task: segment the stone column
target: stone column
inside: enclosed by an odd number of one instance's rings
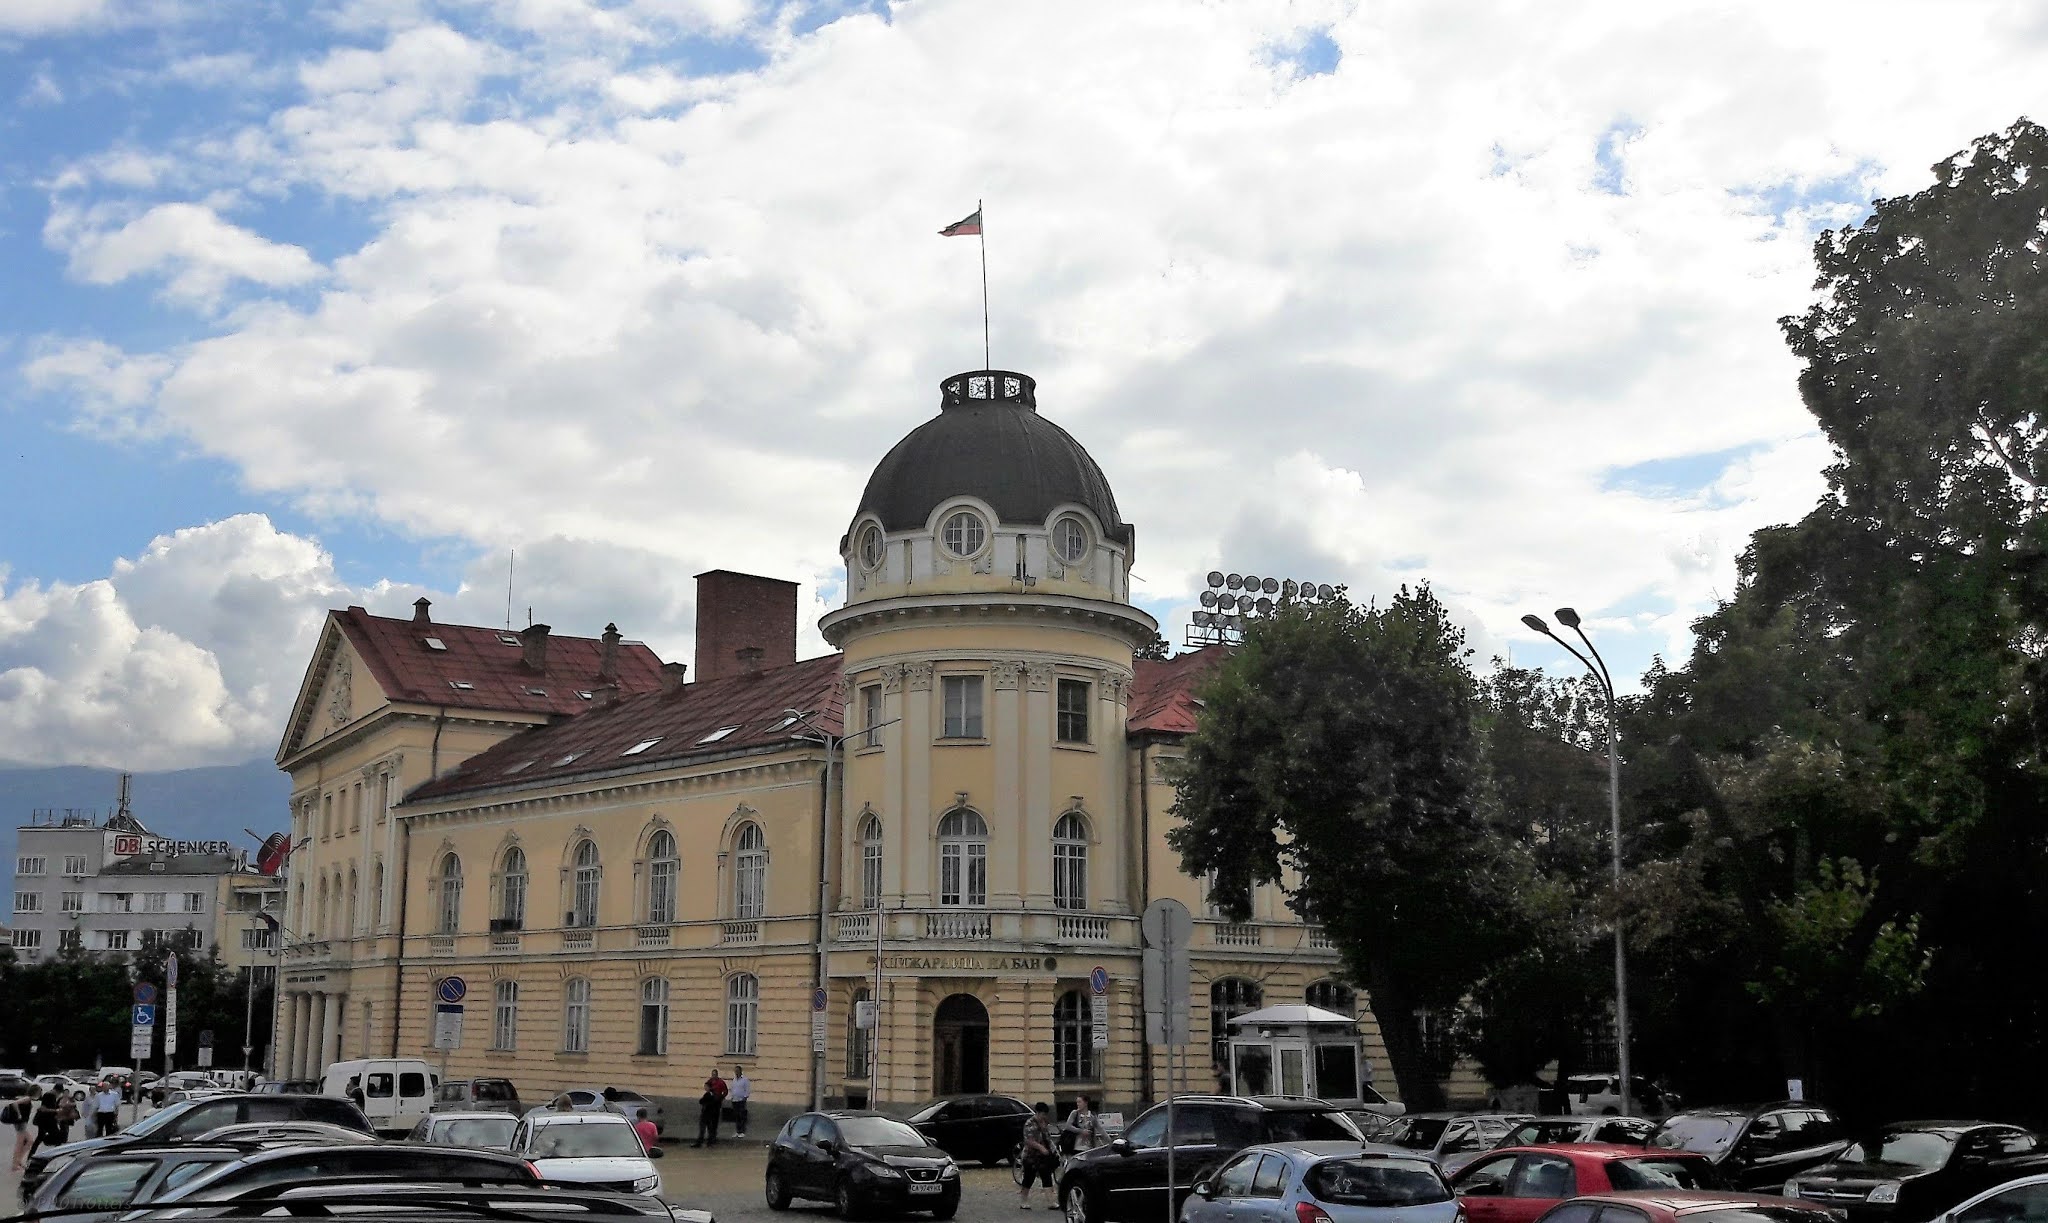
[[[335,1061],[340,1060],[339,1055],[342,1021],[341,1007],[343,995],[336,993],[322,994],[323,1010],[321,1027],[322,1031],[319,1053],[319,1072],[324,1074],[325,1067]]]
[[[1101,676],[1093,738],[1101,761],[1100,804],[1091,814],[1096,851],[1102,860],[1098,866],[1091,855],[1089,884],[1091,907],[1126,915],[1133,911],[1128,884],[1130,873],[1126,865],[1124,828],[1128,818],[1126,770],[1126,716],[1124,704],[1129,680],[1124,674],[1107,671]]]
[[[990,861],[990,904],[998,908],[1019,908],[1029,887],[1026,877],[1028,850],[1022,843],[1025,827],[1020,780],[1025,739],[1023,732],[1020,687],[1023,663],[999,659],[991,665],[992,697],[989,710],[989,737],[994,753],[994,791],[988,806],[992,837]]]
[[[903,809],[899,817],[904,831],[903,869],[905,905],[916,909],[931,905],[934,876],[932,857],[932,830],[936,816],[931,789],[933,686],[933,665],[928,662],[906,663],[903,687],[904,720],[900,728],[906,756],[907,774]]]
[[[311,1065],[315,1056],[313,1043],[315,1035],[316,1018],[315,996],[309,991],[301,991],[295,995],[297,1015],[297,1033],[294,1045],[293,1071],[290,1077],[303,1079],[311,1077]]]
[[[902,897],[906,890],[905,864],[908,844],[909,814],[905,807],[905,776],[907,753],[911,751],[907,723],[902,721],[906,708],[902,690],[903,671],[900,664],[889,664],[880,669],[883,692],[883,722],[896,722],[883,732],[882,775],[883,880],[882,884],[883,908],[887,908],[887,896]]]
[[[296,995],[278,994],[273,1009],[273,1028],[268,1072],[271,1078],[289,1078],[296,1051]]]
[[[1024,669],[1025,685],[1021,746],[1022,763],[1021,808],[1023,817],[1018,827],[1019,852],[1024,864],[1025,906],[1038,910],[1050,910],[1052,901],[1050,848],[1054,798],[1052,791],[1053,669],[1048,663],[1027,663]]]

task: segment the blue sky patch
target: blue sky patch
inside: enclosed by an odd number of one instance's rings
[[[1291,68],[1294,76],[1298,79],[1334,73],[1342,59],[1342,50],[1327,26],[1305,32],[1297,42],[1268,48],[1273,63]]]
[[[1705,491],[1734,463],[1764,447],[1760,442],[1720,450],[1668,457],[1608,469],[1602,479],[1602,489],[1663,498],[1696,496]]]
[[[1627,196],[1625,153],[1628,144],[1643,134],[1644,128],[1625,119],[1611,124],[1602,134],[1594,152],[1595,168],[1592,184],[1596,190],[1609,195]]]

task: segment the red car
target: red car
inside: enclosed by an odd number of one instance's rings
[[[1692,1152],[1591,1143],[1509,1147],[1486,1154],[1460,1171],[1451,1181],[1470,1223],[1532,1223],[1568,1198],[1630,1190],[1690,1190],[1718,1188],[1719,1182],[1710,1158]]]
[[[1840,1215],[1809,1203],[1781,1197],[1718,1191],[1637,1191],[1582,1197],[1559,1204],[1541,1217],[1541,1223],[1648,1223],[1840,1223]]]

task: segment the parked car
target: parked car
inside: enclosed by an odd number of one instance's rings
[[[1560,1086],[1566,1111],[1574,1115],[1621,1115],[1620,1076],[1616,1073],[1589,1073],[1569,1075]],[[1677,1097],[1642,1076],[1631,1075],[1632,1090],[1629,1106],[1639,1114],[1662,1117],[1680,1107]]]
[[[2035,1134],[2016,1126],[1977,1122],[1917,1122],[1889,1125],[1871,1137],[1851,1144],[1836,1160],[1805,1171],[1785,1182],[1784,1194],[1846,1211],[1854,1219],[1926,1220],[1981,1191],[2030,1175],[2048,1173],[2048,1152]]]
[[[1179,1214],[1181,1223],[1454,1223],[1460,1216],[1459,1205],[1440,1169],[1431,1161],[1406,1152],[1364,1149],[1342,1142],[1306,1142],[1250,1147],[1195,1183]]]
[[[1070,1223],[1152,1223],[1166,1211],[1169,1191],[1176,1212],[1201,1174],[1225,1158],[1258,1144],[1333,1140],[1359,1146],[1364,1142],[1350,1118],[1338,1107],[1323,1101],[1299,1098],[1190,1095],[1173,1100],[1173,1180],[1168,1184],[1168,1107],[1158,1104],[1135,1119],[1119,1139],[1065,1160],[1055,1179],[1059,1200]]]
[[[502,1150],[509,1149],[520,1119],[508,1113],[499,1111],[432,1112],[418,1122],[408,1136],[408,1141]]]
[[[64,1211],[67,1223],[93,1223],[118,1216],[131,1202],[148,1201],[252,1150],[248,1145],[201,1143],[145,1144],[106,1153],[100,1157],[73,1160],[45,1179],[32,1197],[24,1196],[25,1209],[32,1212]]]
[[[377,1133],[397,1136],[405,1133],[430,1110],[435,1094],[436,1075],[424,1060],[415,1058],[366,1058],[331,1062],[326,1068],[319,1088],[320,1094],[350,1100],[366,1114]]]
[[[1833,1214],[1812,1204],[1779,1197],[1719,1191],[1645,1191],[1582,1196],[1557,1205],[1541,1216],[1540,1223],[1593,1223],[1596,1216],[1601,1223],[1840,1223]]]
[[[283,1186],[356,1180],[396,1181],[408,1184],[539,1185],[542,1179],[533,1164],[509,1154],[465,1148],[401,1143],[368,1143],[336,1145],[297,1145],[252,1153],[220,1166],[155,1199],[158,1204],[214,1202],[273,1197]]]
[[[599,1111],[533,1112],[519,1121],[510,1148],[512,1154],[531,1161],[546,1182],[626,1193],[659,1195],[662,1181],[652,1162],[661,1152],[645,1148],[631,1123],[616,1114]]]
[[[89,1085],[66,1074],[46,1074],[36,1077],[36,1083],[44,1091],[56,1091],[62,1096],[67,1096],[73,1100],[82,1102],[92,1092]]]
[[[1697,1109],[1668,1117],[1651,1138],[1652,1145],[1698,1152],[1713,1160],[1724,1184],[1736,1189],[1754,1191],[1779,1191],[1791,1177],[1838,1158],[1848,1145],[1842,1123],[1830,1111],[1810,1103],[1782,1102],[1753,1109]]]
[[[525,1112],[518,1090],[511,1080],[503,1078],[448,1079],[440,1083],[432,1107],[432,1111],[501,1112],[517,1117]]]
[[[556,1111],[609,1112],[635,1121],[638,1109],[646,1109],[658,1135],[665,1135],[665,1117],[662,1105],[635,1091],[611,1087],[597,1088],[574,1088],[559,1093],[546,1104],[528,1111],[528,1115],[542,1111]]]
[[[1615,1116],[1564,1116],[1560,1117],[1535,1117],[1515,1125],[1499,1143],[1497,1147],[1545,1145],[1567,1143],[1600,1143],[1613,1145],[1644,1146],[1658,1127],[1658,1123],[1644,1118]]]
[[[226,1125],[199,1135],[195,1141],[208,1143],[249,1144],[305,1144],[370,1143],[378,1141],[376,1135],[324,1122],[300,1120],[244,1122]]]
[[[998,1095],[977,1095],[943,1099],[931,1102],[910,1115],[908,1123],[933,1144],[960,1161],[975,1160],[987,1166],[1009,1159],[1021,1140],[1022,1127],[1031,1114],[1030,1105],[1014,1097]]]
[[[300,1215],[349,1218],[364,1223],[439,1223],[475,1219],[550,1220],[556,1223],[714,1223],[709,1211],[677,1207],[650,1196],[585,1190],[574,1187],[503,1184],[486,1186],[416,1184],[380,1180],[360,1182],[278,1186],[274,1197],[254,1207],[249,1203],[191,1204],[179,1208],[180,1217],[187,1220],[248,1220],[256,1210],[269,1217]]]
[[[320,1094],[321,1080],[305,1079],[287,1079],[263,1082],[252,1089],[255,1093],[266,1094]]]
[[[2035,1223],[2048,1218],[2048,1175],[2035,1175],[2022,1178],[1980,1193],[1936,1217],[1933,1223]]]
[[[961,1191],[960,1172],[954,1159],[905,1122],[875,1112],[839,1110],[801,1114],[787,1122],[770,1143],[763,1186],[767,1203],[772,1210],[786,1210],[795,1197],[832,1201],[843,1219],[855,1219],[872,1210],[927,1210],[937,1219],[951,1219],[958,1209]]]
[[[1719,1188],[1718,1179],[1710,1159],[1697,1153],[1600,1144],[1521,1146],[1484,1154],[1451,1179],[1471,1223],[1531,1223],[1560,1202],[1580,1195],[1635,1190],[1686,1190]]]
[[[1445,1167],[1447,1172],[1454,1172],[1480,1154],[1495,1147],[1515,1125],[1533,1119],[1527,1114],[1493,1113],[1425,1112],[1404,1115],[1377,1141],[1427,1156]]]
[[[120,1134],[40,1149],[29,1158],[21,1180],[22,1194],[32,1194],[48,1176],[73,1159],[103,1151],[150,1142],[195,1138],[227,1125],[253,1121],[313,1120],[325,1122],[367,1134],[371,1132],[368,1120],[350,1102],[318,1096],[293,1096],[238,1093],[173,1104],[134,1124]]]

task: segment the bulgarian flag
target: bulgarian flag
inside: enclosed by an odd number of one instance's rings
[[[982,234],[982,210],[978,207],[972,214],[938,231],[941,236],[976,236]]]

